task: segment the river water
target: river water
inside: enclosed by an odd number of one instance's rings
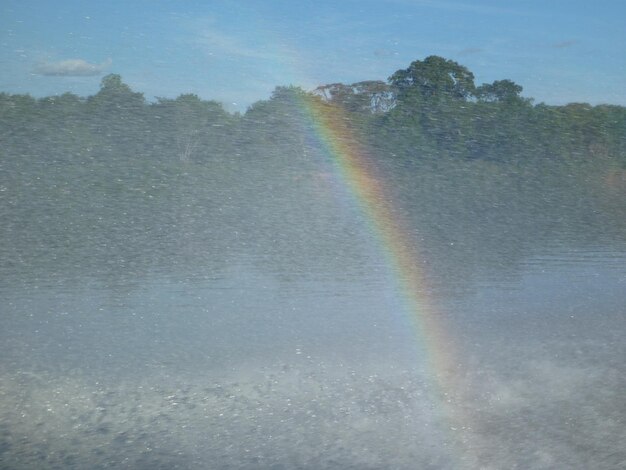
[[[5,185],[0,276],[0,468],[400,468],[577,468],[614,469],[626,466],[626,341],[626,184],[606,179],[604,168],[591,171],[556,165],[537,169],[477,162],[441,162],[391,170],[387,176],[398,217],[403,217],[425,278],[418,295],[444,333],[434,345],[428,331],[416,330],[396,276],[355,200],[336,196],[340,180],[325,172],[276,171],[253,165],[216,171],[203,168],[143,169],[140,177],[103,178],[102,172],[87,172],[81,187],[73,186],[67,169],[33,186],[21,180]],[[431,357],[447,355],[454,370],[438,370]]]

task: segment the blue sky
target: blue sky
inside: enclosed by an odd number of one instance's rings
[[[452,59],[468,67],[475,75],[478,84],[508,77],[524,87],[524,95],[552,104],[578,102],[626,104],[626,1],[527,1],[403,0],[229,1],[119,0],[95,1],[3,0],[0,6],[0,91],[46,96],[71,91],[82,96],[96,93],[103,75],[117,72],[134,90],[143,92],[148,100],[158,96],[174,97],[184,92],[223,102],[228,109],[243,111],[254,101],[267,98],[276,85],[299,85],[308,90],[322,84],[386,78],[412,61],[434,54]]]

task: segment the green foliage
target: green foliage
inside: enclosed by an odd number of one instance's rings
[[[437,56],[429,56],[423,61],[416,60],[406,69],[396,71],[389,79],[390,83],[398,89],[398,98],[400,102],[415,95],[426,100],[448,98],[464,100],[472,96],[475,92],[474,75],[466,68],[453,61]]]
[[[155,132],[154,138],[158,148],[168,148],[168,155],[175,154],[180,161],[201,160],[206,159],[211,153],[222,152],[228,147],[229,128],[233,119],[222,107],[219,103],[212,101],[203,101],[195,94],[184,94],[174,99],[158,98],[156,103],[151,106],[151,127]]]
[[[194,94],[184,94],[174,98],[157,98],[156,102],[148,103],[142,94],[131,89],[119,75],[106,75],[97,94],[84,99],[70,93],[38,99],[25,95],[0,94],[0,155],[5,163],[24,159],[38,163],[104,161],[142,158],[148,161],[205,162],[254,157],[264,154],[280,155],[287,162],[311,150],[310,136],[315,133],[310,115],[306,113],[307,100],[326,100],[328,105],[340,107],[355,132],[383,158],[411,160],[427,157],[449,157],[505,161],[602,158],[613,160],[626,168],[626,108],[609,105],[594,106],[577,103],[564,106],[533,105],[532,100],[522,96],[522,87],[507,78],[475,87],[473,73],[456,62],[436,56],[429,56],[395,72],[387,83],[373,80],[348,85],[334,84],[320,87],[312,94],[294,86],[277,87],[269,99],[253,104],[243,116],[228,114],[218,102],[204,100]]]
[[[492,102],[501,102],[509,104],[529,102],[520,96],[524,88],[510,80],[509,79],[495,81],[491,84],[484,84],[476,89],[476,96],[479,101]]]
[[[89,98],[89,102],[94,105],[110,110],[127,110],[135,108],[141,108],[145,103],[144,98],[142,93],[133,92],[129,86],[122,82],[121,76],[114,74],[109,74],[102,79],[100,91],[95,95]]]

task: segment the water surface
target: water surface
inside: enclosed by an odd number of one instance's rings
[[[394,275],[357,205],[335,196],[333,175],[301,167],[272,168],[269,162],[219,168],[153,167],[120,173],[120,179],[102,177],[113,168],[58,170],[32,186],[26,179],[7,181],[3,207],[0,338],[0,465],[4,468],[407,468],[472,468],[476,465],[457,444],[468,441],[482,468],[619,468],[624,465],[626,358],[626,216],[623,189],[605,186],[601,171],[577,171],[559,165],[532,168],[473,162],[438,162],[387,170],[398,213],[409,229],[426,280],[418,297],[429,302],[444,326],[454,354],[454,371],[436,371],[428,361],[434,347],[413,326]],[[468,421],[456,429],[447,418],[437,375],[453,373],[460,388],[449,393]],[[84,176],[78,188],[68,182],[76,170]]]

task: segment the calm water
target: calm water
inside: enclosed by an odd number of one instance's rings
[[[353,201],[337,196],[332,175],[239,169],[212,176],[202,169],[170,175],[155,170],[136,181],[122,181],[117,191],[85,192],[66,186],[62,175],[28,193],[8,185],[3,206],[0,341],[0,468],[436,468],[622,468],[626,463],[626,360],[626,234],[625,185],[606,186],[602,171],[574,174],[561,168],[527,170],[467,163],[443,168],[440,164],[391,173],[398,212],[410,229],[427,280],[418,296],[431,304],[450,344],[428,345],[428,332],[417,333],[380,246]],[[454,371],[438,371],[427,359],[432,352],[452,354]],[[443,396],[439,374],[453,374],[456,389]],[[452,424],[446,416],[444,400],[452,400],[461,417]],[[95,178],[84,187],[98,190]]]

